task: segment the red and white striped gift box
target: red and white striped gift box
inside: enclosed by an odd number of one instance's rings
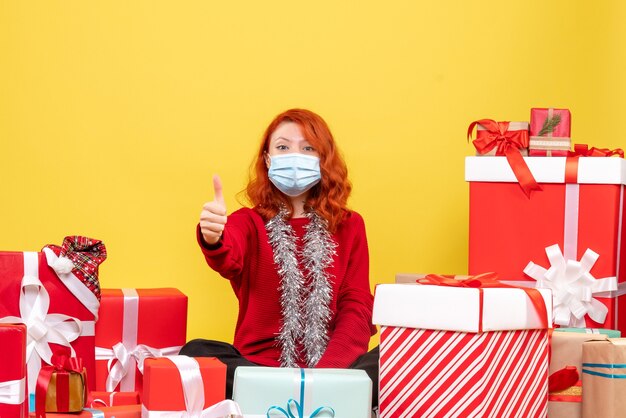
[[[547,413],[548,381],[548,332],[524,290],[492,288],[479,289],[403,284],[377,285],[374,309],[374,323],[381,325],[380,352],[380,385],[379,402],[381,418],[412,417],[545,417]],[[548,312],[548,324],[551,324],[551,293],[542,289],[541,293]]]

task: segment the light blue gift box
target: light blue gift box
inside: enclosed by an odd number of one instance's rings
[[[238,367],[235,372],[233,392],[233,400],[239,404],[245,418],[371,418],[372,381],[363,370],[339,369],[313,369],[254,367]]]
[[[606,335],[610,338],[620,338],[622,333],[618,330],[607,329],[593,328],[555,328],[555,331],[566,332],[584,333],[589,334],[601,334]]]

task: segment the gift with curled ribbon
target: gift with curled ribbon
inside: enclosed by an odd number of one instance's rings
[[[230,400],[225,400],[226,378],[226,366],[215,358],[208,357],[196,358],[184,356],[170,356],[166,358],[152,358],[146,360],[144,374],[144,390],[142,400],[143,418],[224,418],[230,415],[241,415],[241,411],[236,403]]]
[[[95,390],[108,392],[119,391],[138,391],[141,396],[144,364],[145,359],[150,358],[177,355],[186,340],[187,308],[187,297],[177,289],[136,289],[127,288],[123,289],[103,289],[100,313],[100,319],[96,325],[96,377]]]
[[[379,405],[381,418],[407,416],[499,416],[544,417],[547,406],[549,329],[552,323],[551,291],[542,289],[521,288],[501,283],[495,273],[482,273],[460,279],[456,276],[430,275],[417,279],[417,283],[379,284],[375,290],[373,323],[380,325],[380,376]]]
[[[503,278],[526,286],[551,288],[554,295],[555,323],[560,326],[621,329],[626,326],[626,299],[621,297],[626,291],[623,284],[624,278],[619,276],[620,265],[626,264],[626,247],[622,245],[624,194],[626,164],[621,157],[621,150],[602,149],[579,144],[565,157],[527,157],[528,166],[544,190],[529,200],[517,195],[514,175],[503,161],[473,157],[466,158],[466,178],[470,183],[470,211],[469,274],[489,270],[497,271]]]
[[[116,406],[127,405],[137,405],[141,403],[140,396],[137,391],[127,392],[119,392],[91,391],[90,393],[88,405],[91,408],[96,408]]]
[[[569,109],[539,108],[531,108],[530,125],[529,156],[567,156],[571,146],[571,115]]]
[[[0,324],[0,357],[1,361],[0,374],[0,417],[9,417],[22,418],[27,416],[28,412],[26,380],[26,338],[27,332],[26,327],[22,324]]]
[[[349,369],[311,369],[260,367],[238,367],[235,371],[233,391],[233,399],[239,404],[245,418],[332,418],[336,417],[369,418],[371,413],[372,382],[365,371]]]
[[[470,123],[467,134],[468,141],[472,139],[473,132],[476,127],[476,139],[471,140],[476,149],[478,155],[493,156],[505,156],[507,161],[521,188],[528,198],[533,190],[541,190],[541,186],[536,182],[522,155],[527,155],[528,141],[528,122],[499,122],[489,119],[483,119]]]
[[[94,345],[94,333],[95,321],[98,317],[99,301],[98,267],[106,258],[106,249],[101,241],[79,236],[71,236],[65,238],[62,246],[47,246],[40,252],[0,252],[0,323],[22,323],[28,328],[27,347],[27,368],[29,393],[34,395],[37,378],[42,365],[51,365],[53,354],[82,358],[86,369],[93,371],[95,366]]]
[[[73,413],[82,411],[87,403],[88,393],[86,371],[83,364],[82,359],[60,355],[52,355],[52,365],[47,365],[42,367],[38,376],[35,397],[36,401],[36,418],[45,418],[47,412],[58,412]]]

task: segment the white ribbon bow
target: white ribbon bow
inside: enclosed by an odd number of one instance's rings
[[[106,381],[106,392],[113,392],[120,382],[122,382],[127,375],[131,379],[128,387],[121,388],[124,390],[134,390],[134,384],[135,374],[129,374],[131,370],[137,369],[142,374],[145,359],[169,356],[178,354],[182,346],[178,346],[163,348],[159,349],[142,344],[140,344],[131,349],[127,348],[121,341],[109,349],[101,347],[96,347],[96,360],[108,360],[108,375]]]
[[[194,358],[185,356],[172,356],[168,359],[174,363],[180,374],[185,402],[185,411],[151,411],[146,409],[145,404],[142,408],[142,418],[225,418],[231,415],[241,416],[242,413],[237,403],[231,400],[225,400],[207,408],[203,409],[205,401],[204,394],[204,384],[198,363]]]
[[[23,379],[1,382],[0,383],[0,404],[6,404],[17,405],[22,404],[25,400],[25,390],[26,378],[21,378]]]
[[[600,255],[588,248],[580,261],[565,259],[558,245],[553,245],[546,248],[546,253],[550,262],[550,268],[546,269],[531,262],[524,268],[524,273],[537,281],[536,288],[542,288],[551,289],[553,293],[553,299],[555,323],[562,326],[577,327],[585,327],[585,314],[589,316],[594,322],[601,324],[605,322],[608,309],[604,304],[593,298],[593,294],[617,290],[617,277],[608,277],[600,279],[595,279],[590,271]]]
[[[71,343],[81,335],[82,325],[80,320],[63,314],[48,314],[50,301],[49,294],[39,279],[38,262],[38,253],[27,252],[23,254],[24,260],[24,276],[22,280],[19,304],[20,317],[9,316],[0,319],[1,323],[22,323],[26,325],[28,334],[26,355],[27,361],[29,393],[34,393],[38,374],[41,368],[41,361],[51,364],[52,351],[49,344],[53,343],[70,348],[72,357],[76,355]]]

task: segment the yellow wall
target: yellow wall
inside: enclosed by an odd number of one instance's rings
[[[350,205],[364,215],[370,243],[371,282],[391,282],[396,272],[466,272],[467,251],[467,186],[463,179],[463,158],[474,150],[464,139],[468,123],[484,116],[501,120],[527,120],[532,106],[570,107],[573,114],[573,139],[605,147],[626,147],[622,134],[626,92],[624,51],[626,7],[622,1],[408,1],[314,2],[282,1],[215,2],[211,1],[0,1],[0,248],[7,250],[35,250],[47,243],[60,243],[65,234],[83,234],[104,240],[110,256],[100,270],[103,287],[177,287],[190,296],[188,336],[231,340],[237,306],[228,284],[206,266],[195,242],[194,229],[203,202],[212,198],[211,174],[221,174],[229,211],[239,207],[235,194],[245,187],[247,170],[262,131],[276,113],[291,107],[307,107],[327,119],[346,156],[355,190]]]

